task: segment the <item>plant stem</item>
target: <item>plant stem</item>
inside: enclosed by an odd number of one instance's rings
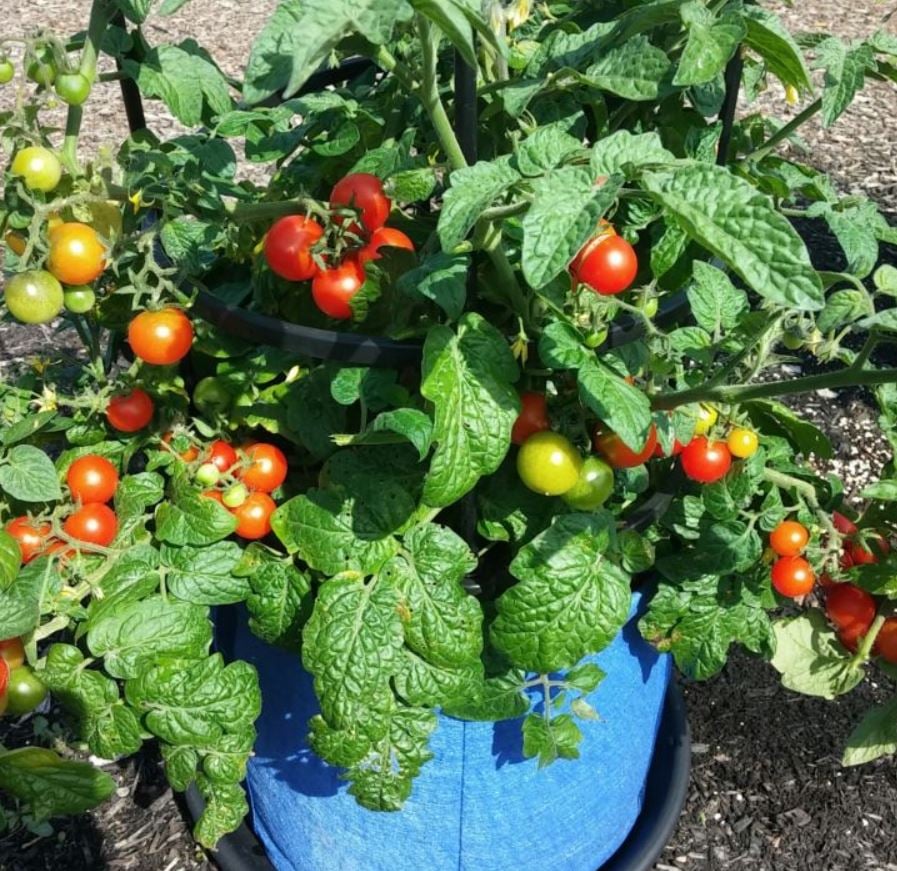
[[[233,221],[240,223],[262,222],[292,214],[311,212],[320,216],[328,215],[328,210],[317,201],[307,197],[300,197],[295,199],[276,202],[246,203],[229,201],[224,204],[225,209]]]
[[[484,249],[489,257],[509,298],[511,307],[525,325],[529,325],[530,315],[528,303],[512,266],[501,244],[501,230],[490,224]]]
[[[438,138],[453,170],[468,166],[467,162],[439,94],[437,71],[437,54],[431,36],[430,24],[423,16],[417,14],[417,25],[423,56],[423,77],[418,90],[418,94],[431,120]]]
[[[790,121],[769,137],[766,141],[746,155],[744,159],[759,160],[771,152],[778,144],[786,139],[803,124],[822,109],[821,97],[810,104]]]
[[[850,663],[855,666],[860,666],[867,662],[871,651],[878,634],[885,622],[886,618],[885,614],[879,613],[875,617]]]

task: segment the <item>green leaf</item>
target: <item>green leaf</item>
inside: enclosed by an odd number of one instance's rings
[[[119,537],[122,541],[128,538],[144,518],[147,509],[161,501],[164,495],[164,480],[161,475],[153,472],[142,472],[132,475],[128,475],[121,480],[116,491],[114,499],[115,509],[118,520]]]
[[[545,327],[539,339],[538,349],[540,358],[547,367],[562,369],[579,369],[594,357],[594,352],[586,348],[582,343],[582,338],[576,329],[566,321],[553,321]]]
[[[467,278],[470,261],[469,256],[462,254],[452,254],[441,251],[425,258],[420,266],[403,274],[398,282],[398,289],[412,297],[423,297],[436,303],[451,320],[458,320],[465,306]]]
[[[14,583],[7,589],[0,591],[0,637],[5,639],[28,634],[38,626],[40,619],[41,603],[49,587],[58,588],[60,581],[53,561],[42,556],[30,562],[21,569]]]
[[[868,312],[868,296],[864,293],[857,290],[839,290],[834,292],[827,298],[825,307],[816,319],[816,326],[824,333],[856,321]]]
[[[200,759],[199,753],[194,747],[187,745],[172,745],[162,742],[159,746],[164,764],[166,778],[174,789],[181,792],[186,791],[195,778],[196,772]]]
[[[614,202],[622,181],[616,176],[598,187],[591,172],[583,167],[565,166],[553,171],[534,183],[534,199],[523,220],[522,270],[527,282],[536,289],[543,287],[564,271],[595,230],[601,217]]]
[[[506,541],[518,544],[526,542],[545,529],[560,509],[558,500],[546,497],[531,490],[522,483],[513,458],[508,458],[494,475],[484,480],[477,490],[479,513],[477,530],[482,536],[492,541]]]
[[[645,393],[627,382],[597,359],[593,357],[581,367],[578,374],[579,394],[584,404],[611,430],[617,433],[625,444],[637,451],[643,448],[647,440],[652,419],[649,401]]]
[[[433,429],[433,424],[431,418],[423,412],[412,408],[402,408],[381,413],[374,421],[369,431],[373,433],[384,433],[391,432],[407,438],[417,451],[421,461],[425,458],[430,449]]]
[[[783,404],[774,400],[750,400],[741,405],[757,428],[770,435],[777,435],[785,438],[806,456],[812,453],[824,459],[830,459],[833,455],[833,448],[827,436],[814,425],[797,416],[792,410]]]
[[[575,514],[557,517],[551,527],[521,549],[511,564],[510,571],[519,580],[496,600],[497,615],[491,629],[491,638],[496,647],[510,657],[514,665],[529,671],[548,673],[573,666],[586,655],[601,650],[611,642],[626,621],[630,599],[629,576],[606,557],[613,535],[613,521],[610,515],[603,513]]]
[[[396,694],[409,705],[433,708],[467,703],[481,692],[484,680],[484,668],[480,661],[476,660],[455,668],[433,665],[406,648],[402,652],[402,664],[394,679]]]
[[[176,545],[206,546],[224,539],[236,529],[236,519],[223,505],[214,500],[203,497],[197,492],[182,495],[174,502],[165,502],[157,506],[155,514],[156,536],[161,541]]]
[[[208,849],[213,849],[221,838],[237,829],[250,811],[244,790],[238,783],[220,783],[208,781],[203,783],[202,793],[206,801],[206,805],[193,830],[194,837],[200,844]]]
[[[452,0],[408,0],[414,10],[435,24],[464,59],[468,65],[474,69],[478,69],[478,62],[474,40],[474,34],[470,23],[462,8],[464,2],[456,3]]]
[[[651,44],[646,37],[638,35],[621,44],[610,47],[586,70],[585,77],[591,85],[621,97],[636,101],[655,100],[660,96],[663,84],[669,75],[671,64],[666,54],[660,49]]]
[[[853,100],[857,92],[864,87],[866,69],[874,69],[875,63],[873,50],[866,42],[849,48],[837,37],[829,37],[815,46],[816,59],[813,67],[825,69],[824,84],[822,95],[822,118],[824,127],[829,127],[836,121]]]
[[[251,588],[249,578],[236,576],[235,570],[242,557],[242,548],[235,542],[223,541],[204,547],[175,547],[165,544],[161,550],[161,561],[167,570],[167,589],[179,599],[199,605],[221,605],[244,601],[248,596]]]
[[[777,621],[774,625],[776,641],[776,652],[770,663],[782,674],[782,683],[786,688],[809,695],[830,699],[849,691],[862,681],[864,674],[863,668],[853,663],[848,653],[841,647],[833,630],[829,627],[822,611],[818,609],[811,609],[795,618]]]
[[[516,166],[523,176],[538,177],[568,161],[572,157],[581,155],[583,151],[582,143],[577,137],[573,136],[557,123],[538,129],[521,142],[517,147],[515,155]]]
[[[733,643],[740,642],[754,652],[770,655],[773,649],[772,627],[758,593],[752,592],[745,584],[721,580],[712,574],[682,585],[661,583],[646,613],[639,622],[639,629],[644,638],[660,651],[672,653],[678,669],[691,679],[704,680],[719,672],[725,664],[729,648]]]
[[[888,501],[897,501],[897,480],[891,479],[871,483],[863,489],[861,496],[865,499],[876,499]]]
[[[837,238],[847,259],[847,269],[858,277],[865,278],[875,267],[879,257],[879,247],[875,233],[882,217],[873,203],[866,201],[859,205],[838,211],[829,209],[825,213],[826,222]]]
[[[736,327],[741,314],[749,309],[747,295],[743,290],[735,287],[724,271],[702,261],[695,260],[693,264],[694,283],[690,285],[687,291],[688,300],[697,323],[711,334],[717,336]]]
[[[194,40],[188,39],[177,45],[161,45],[148,50],[140,61],[127,58],[123,61],[123,68],[130,78],[135,80],[142,94],[146,97],[161,99],[176,118],[188,127],[197,126],[206,118],[228,112],[233,105],[226,79],[211,59]]]
[[[768,69],[786,86],[792,86],[803,92],[812,91],[810,76],[799,47],[777,16],[767,10],[752,4],[742,6],[741,12],[746,30],[745,44],[763,59]]]
[[[673,84],[682,87],[699,85],[713,81],[724,69],[744,38],[746,33],[744,25],[736,18],[730,17],[721,21],[710,23],[695,21],[689,22],[687,42],[680,57]]]
[[[123,14],[128,20],[138,25],[143,23],[148,16],[153,0],[115,0],[115,5]]]
[[[433,524],[425,524],[413,528],[404,538],[402,550],[383,567],[381,574],[398,593],[405,641],[409,648],[432,664],[448,668],[458,667],[479,660],[483,645],[482,629],[483,615],[479,601],[465,591],[462,585],[463,578],[476,567],[476,559],[462,539],[449,529]]]
[[[465,238],[484,210],[521,178],[508,155],[492,161],[480,161],[469,167],[456,170],[450,176],[451,186],[445,191],[437,229],[442,248],[448,252],[453,251]]]
[[[302,665],[314,676],[315,692],[320,702],[322,714],[333,728],[345,728],[365,713],[374,700],[389,692],[389,681],[400,668],[403,633],[399,610],[399,595],[393,584],[381,576],[367,583],[348,577],[338,577],[325,581],[319,588],[312,614],[303,631]]]
[[[257,543],[252,543],[247,549],[234,574],[247,576],[252,587],[246,601],[249,614],[249,627],[254,634],[267,642],[298,649],[301,642],[300,633],[311,607],[310,595],[311,583],[308,575],[280,557]]]
[[[191,217],[184,216],[165,222],[160,233],[160,240],[167,255],[174,263],[187,271],[201,271],[211,265],[215,258],[214,248],[221,242],[221,233],[219,228],[210,223],[203,222]]]
[[[820,310],[824,302],[821,282],[811,263],[804,243],[786,218],[776,211],[771,200],[756,190],[750,183],[731,174],[727,169],[707,164],[684,163],[671,173],[646,173],[643,177],[644,187],[675,219],[689,235],[722,260],[746,281],[751,288],[761,296],[783,306],[811,311]]]
[[[877,290],[892,296],[897,296],[897,268],[889,264],[883,264],[873,273],[873,281]]]
[[[693,579],[706,575],[746,571],[759,560],[762,552],[762,543],[756,531],[740,520],[714,522],[710,517],[701,521],[701,536],[697,546],[680,548],[659,558],[657,564],[662,574],[669,579]]]
[[[576,689],[584,693],[591,693],[598,687],[602,680],[606,677],[606,673],[595,663],[589,662],[585,662],[570,670],[564,677],[565,685],[570,688]]]
[[[12,498],[26,502],[40,502],[57,500],[63,498],[54,464],[46,454],[38,448],[30,445],[17,445],[8,451],[0,468],[0,487]]]
[[[58,412],[54,410],[45,410],[24,417],[5,427],[0,434],[0,444],[8,446],[30,437],[45,427],[58,416]]]
[[[326,368],[322,367],[312,371],[293,384],[286,398],[288,425],[296,434],[304,447],[318,460],[326,459],[333,451],[334,446],[330,438],[331,434],[344,431],[346,424],[346,409],[333,399],[330,386],[331,374]]]
[[[0,787],[29,806],[34,816],[40,820],[59,815],[81,813],[94,807],[110,797],[117,787],[114,779],[85,762],[64,759],[52,750],[33,746],[0,752]]]
[[[570,714],[561,714],[548,720],[541,714],[530,714],[524,721],[522,727],[524,756],[530,758],[538,756],[538,767],[541,768],[561,758],[568,759],[579,759],[579,745],[583,737],[582,733]]]
[[[425,340],[421,392],[435,407],[433,438],[436,448],[424,486],[424,501],[431,506],[444,506],[456,501],[473,487],[481,476],[495,472],[509,448],[511,430],[519,411],[519,399],[513,385],[518,376],[516,364],[505,339],[498,330],[478,314],[468,313],[459,322],[456,333],[444,326],[433,327]]]
[[[214,747],[224,734],[248,731],[261,710],[261,699],[255,667],[240,660],[225,665],[221,654],[216,654],[190,662],[167,662],[148,669],[126,683],[126,696],[129,704],[142,713],[145,725],[152,734],[171,744],[182,744]]]
[[[117,683],[96,670],[84,668],[84,656],[78,648],[68,644],[55,644],[48,651],[45,666],[39,675],[55,697],[77,721],[79,737],[87,743],[92,753],[104,759],[114,759],[134,753],[142,746],[142,731],[137,716],[121,699]]]
[[[18,575],[22,560],[22,554],[20,546],[14,537],[4,530],[0,528],[0,592],[7,590],[13,583]]]
[[[633,170],[645,165],[668,162],[674,159],[674,155],[663,147],[659,134],[654,131],[642,134],[634,134],[627,130],[619,130],[599,140],[593,147],[591,153],[590,166],[593,176],[620,174],[628,178],[633,175]]]
[[[169,657],[198,657],[205,654],[211,641],[212,635],[207,608],[182,602],[166,601],[160,597],[153,597],[145,600],[127,603],[92,624],[87,636],[87,642],[93,656],[104,656],[104,666],[112,677],[133,678],[162,658]]]
[[[526,678],[524,672],[515,670],[502,675],[487,678],[475,693],[460,701],[443,702],[443,709],[446,714],[456,718],[473,721],[499,721],[519,718],[530,709],[530,699],[523,691]]]
[[[862,720],[854,729],[848,739],[841,763],[846,766],[865,764],[887,755],[893,755],[897,750],[897,697],[883,705],[875,706],[866,713]]]

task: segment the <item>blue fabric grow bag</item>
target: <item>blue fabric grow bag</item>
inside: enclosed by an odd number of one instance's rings
[[[554,871],[594,871],[618,849],[638,817],[671,669],[669,657],[659,655],[641,639],[634,618],[611,645],[594,658],[608,675],[589,699],[602,719],[579,723],[584,734],[579,761],[561,760],[541,770],[521,753],[520,722],[470,723],[442,716],[429,742],[435,757],[425,765],[402,812],[376,813],[357,806],[338,770],[321,761],[307,746],[307,720],[318,711],[310,677],[302,670],[299,658],[257,640],[239,619],[232,638],[223,639],[226,655],[251,661],[259,671],[263,701],[256,744],[247,779],[254,828],[278,871],[513,871],[550,868]],[[639,603],[634,595],[633,616]]]

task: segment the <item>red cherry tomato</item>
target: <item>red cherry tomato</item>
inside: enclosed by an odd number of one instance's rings
[[[169,365],[179,361],[190,351],[193,339],[193,329],[189,318],[179,309],[167,308],[157,311],[143,311],[132,320],[128,327],[128,341],[135,355],[145,362],[156,365]]]
[[[227,442],[219,439],[210,444],[206,457],[206,461],[211,463],[222,473],[226,472],[236,464],[238,458],[235,449]]]
[[[839,559],[839,566],[844,570],[848,570],[853,567],[854,563],[850,553],[850,543],[846,541]]]
[[[840,583],[829,589],[826,594],[825,609],[830,621],[840,630],[849,630],[853,627],[859,626],[858,636],[865,634],[874,619],[876,611],[875,600],[869,593],[854,585],[846,583]]]
[[[372,260],[377,260],[381,259],[380,248],[385,247],[393,247],[405,249],[414,253],[415,248],[411,239],[403,232],[397,229],[389,227],[380,227],[373,231],[370,241],[359,251],[358,256],[359,263],[363,264]]]
[[[511,439],[514,444],[521,445],[532,434],[550,429],[550,423],[548,418],[546,398],[544,394],[533,392],[525,392],[520,395],[521,405],[521,410],[512,428]]]
[[[330,200],[331,207],[352,207],[361,211],[361,221],[367,231],[372,232],[383,226],[387,221],[391,208],[391,202],[384,192],[382,182],[377,176],[366,173],[353,173],[346,176],[336,183],[331,191]],[[360,231],[358,225],[353,223],[350,228],[357,235]],[[338,215],[334,220],[341,222],[342,218]]]
[[[6,694],[11,670],[9,665],[4,660],[0,660],[0,697],[3,701],[3,708],[5,712]]]
[[[888,617],[882,625],[877,635],[873,647],[874,651],[889,663],[897,663],[897,617]]]
[[[623,292],[631,286],[638,271],[638,261],[635,251],[628,241],[618,235],[603,235],[594,238],[587,243],[571,264],[571,270],[575,279],[602,295],[613,295]]]
[[[730,469],[732,461],[732,456],[725,441],[709,441],[704,435],[694,438],[683,450],[680,459],[685,474],[692,480],[702,483],[711,483],[722,479]]]
[[[597,427],[594,436],[594,443],[596,451],[605,457],[609,464],[615,469],[630,468],[643,464],[654,454],[657,444],[656,426],[652,423],[646,442],[641,450],[636,452],[626,445],[617,433]]]
[[[658,458],[672,457],[677,456],[682,452],[685,446],[677,439],[675,439],[671,450],[669,454],[665,453],[662,446],[658,440],[657,444],[654,451],[654,456]]]
[[[304,281],[313,278],[318,272],[312,249],[324,233],[322,226],[311,218],[299,215],[291,215],[280,219],[270,228],[265,239],[265,256],[270,269],[281,277],[291,281]]]
[[[795,521],[782,521],[770,534],[769,544],[779,556],[796,556],[803,552],[809,539],[809,533],[803,525]]]
[[[263,492],[252,492],[241,505],[231,511],[237,520],[236,534],[243,538],[251,540],[263,538],[271,531],[270,517],[276,508],[276,504],[268,494]]]
[[[140,388],[135,387],[129,393],[116,395],[111,398],[106,409],[106,416],[110,426],[121,432],[132,433],[140,430],[149,424],[154,414],[154,403],[150,396]]]
[[[832,515],[833,524],[838,531],[844,535],[851,535],[857,532],[858,530],[857,526],[845,516],[839,512],[834,511]]]
[[[112,543],[117,533],[118,527],[116,513],[106,505],[99,503],[92,503],[83,506],[77,510],[66,519],[63,525],[64,532],[73,539],[101,546],[107,546]]]
[[[848,550],[849,557],[854,565],[863,565],[877,563],[880,557],[888,554],[890,550],[890,546],[886,539],[880,535],[875,538],[868,541],[868,544],[858,541],[850,542]]]
[[[66,481],[74,500],[84,504],[105,503],[113,498],[119,482],[118,472],[113,464],[107,459],[101,456],[89,454],[76,459],[67,470]]]
[[[286,478],[288,469],[286,457],[280,449],[273,445],[266,443],[254,443],[246,448],[248,466],[238,472],[238,476],[245,485],[251,490],[269,493],[281,485]]]
[[[25,663],[25,656],[24,647],[20,637],[15,637],[8,639],[0,640],[0,658],[8,665],[10,669],[16,668]],[[2,690],[0,690],[0,695],[2,695]]]
[[[28,563],[43,551],[51,531],[50,523],[35,524],[26,517],[22,516],[9,521],[4,528],[18,543],[21,551],[23,563]]]
[[[794,598],[805,595],[812,590],[815,580],[815,575],[812,568],[808,562],[799,556],[785,556],[779,558],[772,566],[771,575],[773,587],[783,596]]]
[[[364,271],[355,258],[346,258],[342,263],[333,268],[320,271],[312,280],[312,295],[315,303],[322,312],[333,318],[342,320],[351,318],[352,314],[350,302],[366,281]]]

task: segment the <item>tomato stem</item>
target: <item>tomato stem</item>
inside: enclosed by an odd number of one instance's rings
[[[851,665],[855,667],[861,666],[869,660],[871,651],[879,632],[884,624],[886,617],[884,613],[878,613],[869,628],[851,661]]]
[[[823,101],[819,98],[810,104],[790,121],[773,134],[764,142],[746,154],[743,159],[757,160],[761,159],[771,152],[778,144],[786,139],[801,126],[821,110]]]

